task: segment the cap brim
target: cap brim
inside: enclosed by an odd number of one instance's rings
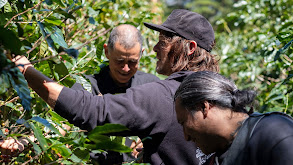
[[[163,30],[169,32],[177,34],[176,33],[176,32],[161,25],[151,24],[153,23],[148,23],[144,22],[144,25],[149,28],[153,30],[161,32],[159,31]]]

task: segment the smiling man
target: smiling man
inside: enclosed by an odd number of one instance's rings
[[[84,76],[90,80],[92,87],[92,93],[95,95],[114,94],[121,93],[125,93],[128,88],[143,84],[150,82],[159,81],[159,78],[151,74],[146,73],[138,71],[139,61],[141,57],[143,52],[142,43],[143,40],[139,30],[137,30],[133,25],[123,24],[118,26],[112,30],[108,42],[109,43],[104,45],[105,54],[109,61],[109,65],[102,67],[99,74],[89,75]],[[123,162],[127,162],[131,161],[135,159],[134,154],[130,155],[126,154],[121,154],[116,152],[108,151],[108,153],[98,154],[91,153],[91,158],[99,162],[99,164],[120,164]],[[138,148],[142,147],[142,143],[137,144],[136,142],[132,142],[129,138],[126,138],[126,145],[129,146],[133,145],[138,147]],[[83,90],[82,84],[76,83],[70,88],[77,90]],[[133,153],[136,153],[135,149]]]
[[[112,30],[109,39],[108,44],[104,44],[105,54],[109,61],[109,65],[102,67],[99,73],[100,74],[88,75],[85,76],[90,80],[92,87],[92,93],[95,95],[103,94],[111,93],[109,94],[125,93],[128,88],[150,82],[157,81],[160,79],[155,76],[144,72],[138,71],[139,61],[143,52],[142,43],[143,39],[139,31],[133,25],[123,24],[118,26]],[[72,86],[72,89],[80,90],[84,88],[77,83]]]

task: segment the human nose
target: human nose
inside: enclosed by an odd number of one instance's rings
[[[157,52],[158,48],[158,44],[159,42],[154,46],[153,51]]]
[[[130,69],[128,64],[125,64],[122,69],[123,71],[128,72]]]

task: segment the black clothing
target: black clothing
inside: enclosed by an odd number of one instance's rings
[[[146,73],[139,71],[138,70],[130,80],[128,86],[122,87],[117,86],[110,75],[109,71],[109,66],[106,66],[101,68],[101,70],[99,74],[89,75],[85,75],[85,77],[89,79],[91,83],[92,87],[92,93],[95,95],[101,94],[105,94],[109,93],[110,94],[125,93],[128,88],[143,84],[160,80],[159,78],[151,74]],[[70,88],[73,89],[78,90],[82,90],[83,88],[81,84],[77,83],[76,83]]]
[[[196,148],[195,143],[191,142],[185,141],[182,127],[177,121],[176,113],[174,107],[173,97],[176,90],[184,78],[193,72],[184,71],[174,73],[165,80],[145,84],[127,89],[125,94],[114,95],[106,94],[102,96],[93,95],[83,90],[74,90],[64,87],[61,92],[57,100],[55,107],[55,111],[62,116],[67,119],[72,123],[83,129],[91,130],[97,126],[107,123],[114,123],[121,124],[129,128],[132,131],[126,135],[128,136],[138,136],[142,139],[146,137],[152,137],[144,141],[144,153],[143,157],[145,163],[150,163],[156,165],[168,164],[169,165],[195,165],[199,164],[199,160],[196,156]],[[122,136],[126,136],[124,133]]]
[[[224,165],[235,165],[233,164],[242,165],[292,165],[293,161],[293,119],[280,113],[269,113],[267,114],[254,114],[248,118],[240,129],[232,144],[228,150],[225,153],[218,155],[218,161],[216,157],[213,161],[205,164]]]
[[[108,93],[110,94],[125,93],[128,88],[140,85],[151,82],[159,81],[160,79],[157,77],[151,74],[146,73],[139,71],[138,70],[130,80],[127,86],[123,87],[120,87],[115,83],[110,75],[110,70],[109,66],[103,66],[105,67],[101,67],[99,74],[89,75],[85,75],[86,78],[90,80],[92,93],[94,95],[103,94],[103,95]],[[133,161],[135,158],[130,155],[126,154],[121,154],[117,152],[111,151],[107,151],[107,155],[106,153],[101,153],[96,154],[94,153],[90,153],[92,160],[98,161],[100,165],[105,164],[118,164],[122,162],[126,162]],[[75,83],[71,88],[71,89],[78,90],[82,90],[84,89],[82,85],[78,83]],[[130,147],[130,146],[132,142],[129,138],[126,138],[126,145]]]

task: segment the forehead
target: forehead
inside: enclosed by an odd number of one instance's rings
[[[137,43],[131,48],[126,48],[118,42],[116,42],[113,49],[109,51],[111,57],[114,58],[125,58],[138,59],[140,58],[141,48],[139,43]]]

